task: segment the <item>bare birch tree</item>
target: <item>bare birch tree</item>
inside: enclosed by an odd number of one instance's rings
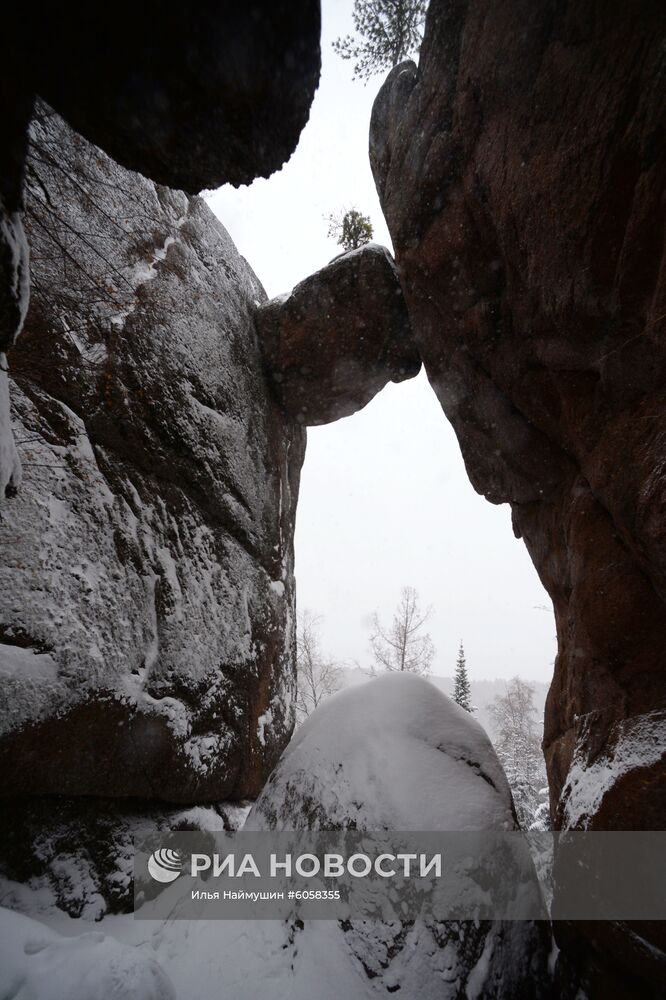
[[[342,676],[340,667],[333,661],[325,657],[322,652],[319,633],[321,618],[306,610],[299,615],[297,631],[297,690],[296,707],[298,719],[300,723],[311,714],[323,700],[342,687]]]
[[[372,631],[370,641],[376,667],[381,670],[393,672],[407,672],[424,675],[428,674],[434,655],[434,648],[430,635],[422,630],[432,614],[432,607],[421,610],[418,592],[412,587],[403,587],[398,605],[388,626],[384,626],[375,612],[372,621]]]

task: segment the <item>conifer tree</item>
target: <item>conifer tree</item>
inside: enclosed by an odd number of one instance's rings
[[[474,710],[471,704],[471,689],[466,666],[466,661],[462,641],[461,639],[457,660],[454,681],[454,686],[453,699],[457,704],[471,714]]]
[[[354,79],[366,79],[375,74],[391,68],[419,50],[421,39],[421,29],[426,13],[427,0],[355,0],[352,14],[355,32],[353,37],[349,35],[336,39],[333,43],[334,50],[344,59],[354,60]]]

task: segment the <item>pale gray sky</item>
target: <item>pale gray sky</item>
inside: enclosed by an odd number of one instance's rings
[[[322,643],[329,654],[341,660],[369,665],[368,621],[374,609],[388,619],[405,584],[414,586],[435,611],[428,627],[436,648],[434,673],[452,674],[460,638],[464,641],[470,674],[475,678],[509,677],[516,673],[528,678],[550,680],[556,645],[552,607],[522,543],[513,537],[508,506],[494,507],[474,492],[467,479],[456,438],[423,374],[415,380],[387,388],[359,414],[327,426],[309,429],[296,529],[298,605],[322,615]],[[372,218],[376,240],[391,247],[368,164],[367,139],[371,106],[383,77],[375,77],[366,85],[351,82],[351,65],[334,54],[331,40],[351,30],[352,0],[323,0],[322,77],[307,126],[290,161],[279,173],[239,190],[227,186],[207,196],[210,204],[256,272],[270,296],[289,290],[294,284],[328,262],[340,249],[327,235],[326,215],[355,205]]]

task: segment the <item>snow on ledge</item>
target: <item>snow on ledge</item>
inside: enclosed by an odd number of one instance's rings
[[[617,739],[612,749],[601,755],[591,764],[587,765],[583,743],[580,739],[574,752],[572,765],[562,792],[562,799],[564,803],[564,828],[588,828],[591,819],[600,807],[604,797],[618,780],[635,769],[648,767],[658,762],[666,753],[666,716],[661,712],[655,711],[620,722],[617,728]]]

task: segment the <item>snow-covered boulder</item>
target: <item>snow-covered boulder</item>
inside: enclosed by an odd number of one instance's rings
[[[168,976],[154,959],[98,931],[90,931],[74,937],[63,937],[39,922],[0,907],[0,998],[10,1000],[176,1000],[176,992]]]
[[[466,712],[425,679],[406,673],[382,676],[339,693],[325,701],[296,732],[247,819],[246,829],[334,829],[350,827],[367,830],[511,830],[517,828],[510,790],[501,766],[484,729]]]
[[[253,315],[266,293],[204,201],[164,188],[121,168],[42,106],[33,124],[25,223],[32,246],[32,299],[23,334],[12,353],[12,415],[24,470],[22,487],[3,503],[0,526],[0,791],[5,794],[155,798],[190,803],[257,795],[291,733],[293,669],[293,526],[305,431],[282,414],[267,385]]]
[[[473,718],[422,677],[392,673],[339,693],[323,703],[297,732],[247,818],[245,830],[338,829],[416,831],[508,831],[518,829],[508,783],[486,733]],[[298,946],[346,955],[346,963],[358,973],[358,997],[398,992],[406,998],[513,1000],[546,995],[548,930],[533,922],[441,922],[424,918],[409,922],[346,921],[324,932],[306,924]]]

